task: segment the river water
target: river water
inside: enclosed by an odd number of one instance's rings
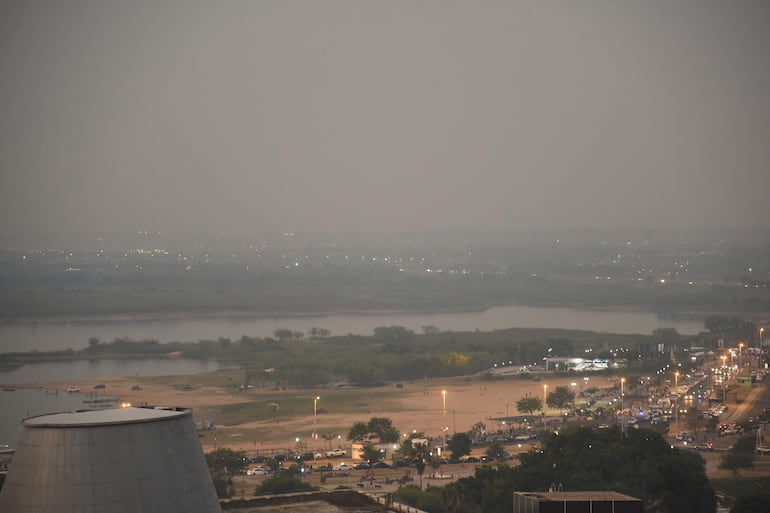
[[[704,328],[702,319],[672,317],[663,317],[653,313],[605,310],[587,310],[559,307],[539,307],[508,305],[472,312],[430,313],[389,313],[246,317],[192,317],[176,319],[85,322],[0,323],[0,352],[16,352],[61,350],[69,348],[79,350],[87,347],[89,338],[94,337],[106,342],[123,336],[136,340],[151,339],[161,342],[192,342],[223,337],[235,340],[244,335],[252,337],[270,337],[276,330],[284,328],[307,333],[314,327],[326,329],[333,335],[371,335],[377,326],[402,326],[420,333],[423,326],[431,325],[446,331],[489,331],[517,327],[574,329],[623,334],[649,334],[657,328],[674,328],[681,334],[696,334]]]

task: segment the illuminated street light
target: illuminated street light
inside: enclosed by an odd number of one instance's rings
[[[313,433],[312,437],[315,441],[316,440],[318,439],[317,428],[317,403],[319,399],[320,401],[320,396],[316,396],[315,398],[314,396],[314,405],[313,410],[314,414],[314,418]]]
[[[760,350],[763,346],[763,337],[764,327],[760,327],[762,328],[759,328],[759,342]]]
[[[624,390],[625,378],[621,378],[621,428],[621,432],[624,432],[624,423],[625,425],[624,418]]]
[[[674,374],[675,378],[675,400],[676,404],[675,417],[675,422],[678,426],[678,413],[679,409],[678,398],[678,381],[679,373],[677,370]]]
[[[443,445],[442,449],[446,449],[446,433],[447,429],[446,422],[446,394],[447,394],[446,390],[442,390],[442,425],[443,441]]]
[[[739,342],[739,366],[741,369],[739,372],[742,372],[742,353],[742,349],[744,345],[742,341],[740,344]]]

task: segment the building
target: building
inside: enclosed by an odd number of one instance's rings
[[[221,511],[189,408],[127,408],[55,414],[29,418],[23,422],[24,430],[0,494],[0,511],[22,513],[45,511],[49,513],[79,512],[84,513],[109,512],[205,513]]]
[[[513,513],[643,513],[643,502],[639,499],[611,491],[573,491],[569,492],[558,491],[554,492],[514,492],[513,499]]]

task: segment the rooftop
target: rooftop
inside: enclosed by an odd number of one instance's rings
[[[191,410],[179,408],[153,407],[130,407],[100,410],[95,410],[50,414],[30,418],[23,421],[24,426],[33,428],[46,427],[81,427],[139,423],[170,419],[187,415],[191,415]]]
[[[556,501],[560,502],[581,501],[638,501],[639,499],[616,492],[610,491],[560,491],[556,492],[514,492],[517,494],[527,496],[542,501]]]

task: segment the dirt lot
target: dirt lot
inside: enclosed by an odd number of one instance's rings
[[[122,379],[100,380],[107,384],[103,393],[117,397],[121,403],[192,407],[196,423],[214,425],[214,429],[201,431],[204,450],[225,446],[250,453],[269,453],[296,449],[298,438],[305,450],[322,450],[333,447],[351,448],[345,436],[355,421],[367,422],[373,416],[390,418],[397,429],[404,433],[422,432],[429,437],[441,437],[445,427],[448,434],[468,431],[476,423],[483,422],[491,432],[509,427],[492,419],[521,415],[516,409],[516,401],[528,394],[540,397],[559,386],[578,388],[570,378],[556,378],[538,381],[508,377],[492,380],[474,377],[419,381],[373,388],[351,389],[309,389],[269,390],[262,388],[249,389],[237,394],[229,392],[222,386],[193,385],[192,389],[167,382],[142,382],[142,390],[132,390],[135,381]],[[76,386],[85,391],[94,389],[95,382],[46,384],[50,389]],[[591,378],[590,386],[609,387],[613,385],[606,377]],[[317,411],[324,407],[329,413],[313,415],[314,397],[320,398],[316,403]],[[323,434],[341,436],[331,440],[322,439]],[[557,416],[559,411],[547,410],[548,415]],[[319,434],[318,439],[311,438],[314,431]],[[272,414],[271,405],[278,405]]]

